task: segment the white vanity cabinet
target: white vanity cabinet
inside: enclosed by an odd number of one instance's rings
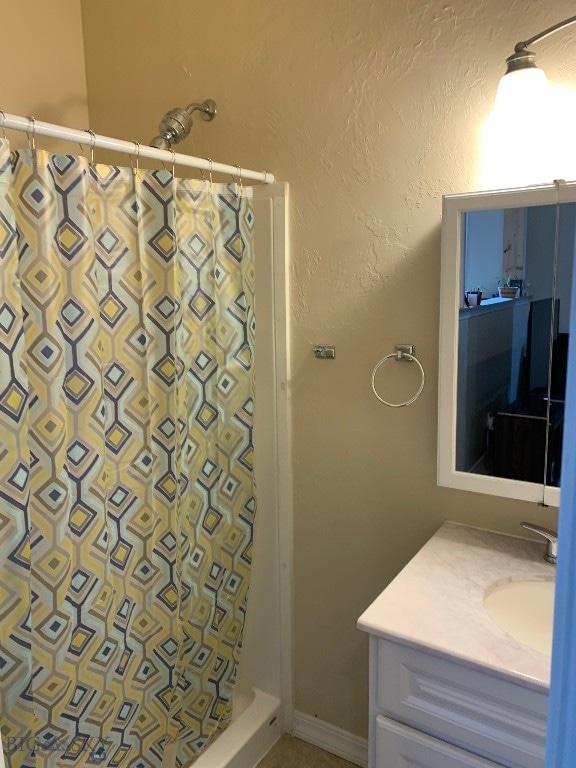
[[[544,545],[525,539],[446,522],[359,618],[358,627],[370,635],[369,768],[540,768],[544,767],[550,658],[514,639],[493,622],[484,608],[484,599],[495,585],[516,581],[553,580],[554,568],[543,561]]]
[[[387,640],[372,636],[370,640],[370,723],[369,768],[465,768],[543,768],[545,747],[547,694],[520,686],[434,655]]]

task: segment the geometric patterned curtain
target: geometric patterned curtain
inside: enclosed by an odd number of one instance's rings
[[[169,173],[89,164],[85,158],[10,151],[8,141],[0,141],[0,722],[9,768],[51,768],[92,765],[150,768],[188,764],[230,720],[233,687],[241,649],[250,572],[255,496],[253,473],[254,300],[253,207],[237,186],[176,179]]]

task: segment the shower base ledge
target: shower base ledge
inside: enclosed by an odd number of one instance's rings
[[[254,768],[280,737],[284,731],[281,699],[254,688],[254,698],[250,704],[230,725],[225,731],[221,733],[215,742],[188,767],[190,768]]]

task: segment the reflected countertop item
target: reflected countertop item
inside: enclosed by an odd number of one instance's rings
[[[372,634],[412,647],[427,651],[534,689],[547,692],[549,687],[551,659],[515,640],[492,621],[483,606],[486,590],[508,581],[554,580],[556,568],[543,560],[544,544],[526,539],[445,521],[440,528],[362,615],[358,621],[359,628]]]
[[[531,303],[532,296],[523,296],[514,299],[498,297],[494,297],[483,299],[480,305],[467,307],[465,306],[460,306],[459,311],[460,320],[476,317],[490,312],[503,310],[507,311],[514,308]]]

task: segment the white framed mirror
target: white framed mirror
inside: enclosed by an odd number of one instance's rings
[[[443,200],[440,321],[438,456],[438,485],[559,506],[569,314],[576,239],[576,183],[560,182],[536,187],[444,196]]]

